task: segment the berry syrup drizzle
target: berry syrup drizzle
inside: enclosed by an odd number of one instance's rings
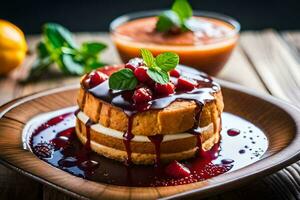
[[[30,141],[30,145],[33,152],[41,159],[59,168],[81,177],[101,182],[119,185],[136,186],[164,186],[185,184],[204,180],[224,173],[234,168],[239,168],[253,162],[248,160],[237,163],[235,158],[228,154],[223,160],[218,159],[223,156],[222,149],[217,143],[210,151],[203,151],[200,136],[201,131],[199,125],[203,105],[208,102],[216,100],[212,94],[220,90],[219,85],[206,75],[199,72],[182,72],[181,76],[191,78],[196,84],[195,88],[185,79],[172,77],[172,83],[179,81],[188,88],[191,88],[184,92],[180,90],[171,95],[163,97],[158,96],[143,104],[136,104],[127,99],[127,92],[109,90],[107,76],[94,71],[93,76],[87,75],[83,80],[82,87],[96,97],[108,103],[123,109],[128,117],[128,126],[126,131],[123,136],[123,141],[127,154],[127,158],[125,166],[115,161],[107,159],[98,155],[91,151],[91,142],[90,129],[92,128],[93,122],[89,120],[86,123],[86,142],[83,146],[77,139],[74,127],[74,112],[64,113],[62,115],[56,116],[41,124],[33,132]],[[135,137],[132,133],[132,125],[135,114],[149,110],[156,110],[165,108],[173,102],[178,100],[191,100],[195,102],[197,106],[195,113],[195,122],[193,127],[187,132],[195,136],[197,140],[198,154],[193,158],[180,163],[175,161],[166,166],[160,163],[160,147],[163,140],[163,135],[152,136],[148,137],[155,147],[156,157],[154,166],[137,166],[132,164],[131,157],[132,152],[131,147],[131,140]],[[267,147],[267,141],[263,142],[257,142],[251,141],[252,144],[257,144],[262,145],[255,152],[255,158],[260,157]],[[232,128],[227,131],[227,135],[231,137],[239,136],[241,131],[236,128]],[[114,67],[107,67],[102,69],[109,75],[118,68]],[[246,148],[240,148],[237,152],[241,155],[246,155]],[[126,172],[121,174],[123,167],[126,167]],[[218,130],[216,124],[214,124],[214,131]],[[48,131],[54,127],[59,128]],[[233,144],[227,148],[232,149]],[[249,160],[255,160],[253,156]],[[102,83],[97,85],[98,80]],[[62,128],[64,125],[69,127]],[[75,116],[79,111],[77,109]]]
[[[123,143],[124,143],[127,154],[127,158],[125,164],[128,166],[132,164],[131,157],[131,152],[132,154],[131,147],[131,140],[133,139],[134,135],[132,133],[132,123],[133,117],[131,116],[129,116],[128,121],[128,126],[127,130],[124,134],[123,136],[124,140],[123,138]]]
[[[155,159],[155,164],[158,168],[159,167],[161,166],[160,159],[160,147],[163,140],[163,135],[156,135],[152,136],[148,136],[149,140],[154,144],[156,156]]]
[[[131,150],[130,143],[134,136],[132,133],[132,125],[133,119],[136,113],[143,112],[149,110],[159,110],[165,108],[175,101],[180,100],[190,100],[194,101],[197,105],[198,109],[196,109],[195,118],[195,124],[192,129],[187,131],[192,134],[197,138],[197,143],[199,150],[201,146],[200,135],[200,130],[199,125],[202,108],[204,104],[210,101],[216,100],[212,94],[220,90],[220,86],[211,79],[210,77],[203,73],[196,71],[190,72],[182,69],[181,74],[182,77],[188,77],[196,84],[194,89],[187,91],[177,90],[174,94],[167,96],[162,97],[158,95],[153,99],[147,103],[139,104],[134,104],[130,99],[126,98],[128,91],[115,91],[110,89],[108,84],[108,80],[103,81],[102,83],[94,87],[90,87],[90,83],[91,79],[89,75],[84,78],[82,83],[82,87],[94,96],[110,104],[120,108],[124,110],[128,117],[128,121],[127,130],[123,136],[123,142],[126,148],[127,154],[127,160],[125,164],[131,164]],[[171,81],[176,84],[179,79],[178,77],[172,77]],[[116,71],[121,68],[111,67],[111,69]],[[160,157],[158,150],[156,153],[156,158]],[[156,149],[160,149],[156,145]],[[159,162],[157,158],[155,162]],[[107,72],[107,69],[104,70]]]
[[[74,113],[75,107],[44,114],[31,121],[26,125],[30,128],[24,133],[29,135],[28,139],[26,143],[35,155],[46,162],[60,169],[79,177],[98,182],[117,185],[142,187],[153,186],[166,186],[186,184],[205,180],[227,172],[236,170],[246,166],[259,160],[266,151],[268,147],[268,140],[262,131],[249,122],[243,119],[228,113],[222,113],[223,123],[223,129],[221,133],[222,140],[209,151],[204,151],[200,148],[199,155],[187,160],[178,162],[168,164],[160,163],[158,156],[156,165],[149,166],[132,164],[128,167],[122,163],[101,156],[90,150],[88,146],[81,143],[78,139],[74,128],[76,119]],[[149,138],[155,146],[158,155],[160,151],[159,149],[163,138],[155,136]],[[232,128],[241,131],[239,135],[231,136],[226,132]],[[184,166],[183,169],[180,165]]]

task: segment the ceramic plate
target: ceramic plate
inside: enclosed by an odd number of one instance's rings
[[[225,105],[225,111],[241,117],[251,122],[263,131],[266,136],[269,143],[268,148],[262,157],[254,163],[240,169],[220,175],[204,181],[183,185],[163,187],[130,187],[105,184],[80,178],[54,167],[39,159],[31,152],[23,149],[22,136],[22,132],[28,121],[40,114],[62,109],[76,105],[76,98],[79,85],[60,88],[39,93],[15,100],[1,107],[0,122],[0,159],[1,163],[30,177],[42,183],[47,184],[73,196],[78,198],[105,199],[134,199],[179,198],[197,195],[198,198],[216,194],[238,186],[252,180],[272,173],[298,160],[299,159],[300,129],[300,111],[295,107],[272,97],[259,94],[237,85],[223,81],[217,80],[222,86]]]

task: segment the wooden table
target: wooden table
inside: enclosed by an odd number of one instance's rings
[[[300,32],[285,32],[279,33],[273,30],[266,30],[258,32],[246,32],[242,33],[239,45],[234,52],[230,60],[224,69],[218,76],[219,78],[235,82],[262,93],[268,93],[300,106]],[[300,199],[300,161],[276,173],[262,179],[240,187],[209,199],[277,199]],[[71,198],[49,187],[34,181],[0,165],[0,199],[71,199]],[[31,65],[35,57],[33,52],[26,59],[22,67],[16,70],[8,77],[0,79],[0,105],[12,99],[43,90],[78,82],[79,78],[57,78],[45,80],[28,84],[21,84],[16,81],[19,77],[23,76]],[[110,40],[108,34],[104,33],[81,33],[76,35],[78,41],[94,40],[103,41],[109,45],[109,50],[104,53],[102,57],[104,62],[111,63],[120,63],[117,53]],[[27,37],[30,50],[34,51],[34,47],[40,36],[29,36]]]

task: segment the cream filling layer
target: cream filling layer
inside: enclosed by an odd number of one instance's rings
[[[90,128],[97,132],[101,133],[105,135],[120,139],[123,139],[123,132],[108,128],[98,123],[93,125]],[[177,133],[175,134],[168,134],[164,135],[162,143],[163,142],[175,140],[191,137],[193,137],[193,135],[189,133]],[[132,141],[139,142],[151,142],[149,138],[146,136],[139,135],[135,135]],[[89,119],[89,118],[86,114],[81,111],[77,114],[77,118],[82,122],[85,124]],[[212,129],[213,129],[213,123],[210,123],[210,124],[204,127],[201,127],[200,131],[202,132],[205,131]]]

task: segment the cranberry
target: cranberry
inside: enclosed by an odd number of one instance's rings
[[[142,66],[144,66],[145,65],[143,59],[141,58],[135,57],[137,58],[130,59],[128,63],[130,63],[137,67]]]
[[[125,68],[132,69],[130,70],[135,71],[136,67],[130,63],[126,63],[125,66]]]
[[[148,86],[146,87],[152,88],[150,89],[154,89],[156,83],[157,82],[153,81],[150,77],[148,81],[147,79],[147,82],[144,84]]]
[[[189,169],[182,164],[178,162],[176,160],[172,162],[165,168],[165,170],[166,174],[172,177],[177,178],[181,178],[189,176],[191,173]]]
[[[193,90],[196,86],[196,83],[194,81],[190,80],[189,80],[185,78],[179,77],[181,78],[178,78],[176,87],[178,90],[189,91]]]
[[[151,78],[148,76],[147,71],[147,69],[149,68],[145,67],[141,66],[143,67],[139,67],[135,69],[134,74],[139,81],[143,83],[146,83],[151,81]]]
[[[135,71],[135,69],[141,66],[145,66],[144,65],[143,59],[139,58],[132,58],[134,59],[130,59],[129,62],[125,64],[125,68],[132,69],[130,70]]]
[[[100,84],[109,78],[108,77],[106,74],[105,74],[101,72],[97,71],[94,71],[89,74],[90,79],[89,83],[89,87],[92,88]]]
[[[145,87],[140,87],[142,88],[139,88],[135,90],[132,98],[133,98],[134,103],[138,104],[147,102],[151,100],[152,100],[152,93],[150,89]]]
[[[180,77],[180,72],[176,69],[174,69],[169,72],[170,76],[178,78]]]
[[[167,96],[174,93],[174,89],[175,87],[170,81],[169,83],[163,84],[156,83],[155,86],[155,92],[160,95]]]

